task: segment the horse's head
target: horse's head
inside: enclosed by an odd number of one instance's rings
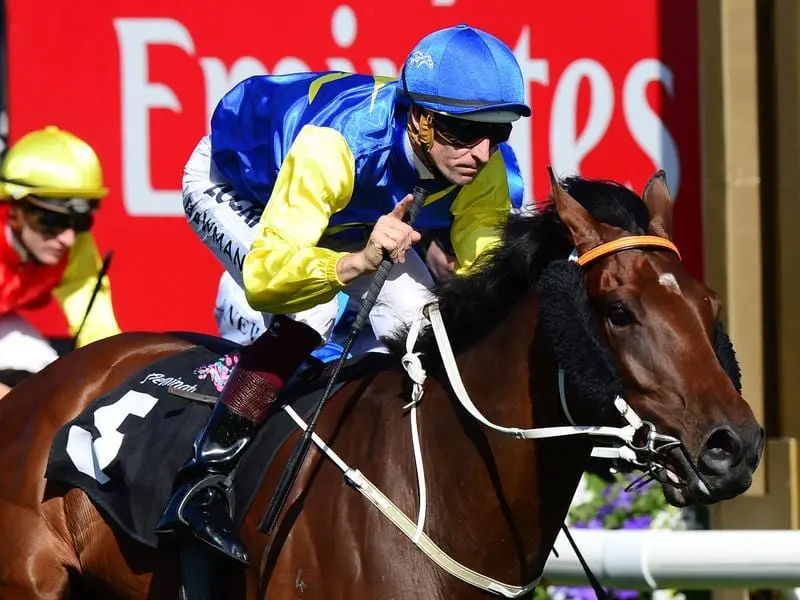
[[[662,483],[668,502],[678,506],[693,503],[711,503],[736,496],[749,488],[763,448],[763,431],[741,394],[738,366],[731,345],[720,323],[721,303],[717,295],[687,271],[676,252],[664,248],[643,246],[623,251],[611,251],[582,266],[568,265],[582,281],[583,301],[597,342],[596,351],[604,354],[608,374],[617,381],[627,402],[641,418],[651,422],[659,433],[670,435],[683,443],[656,457],[655,477]],[[579,257],[603,245],[625,237],[644,234],[671,241],[672,233],[672,203],[663,172],[658,172],[646,185],[640,202],[634,193],[609,183],[575,180],[575,185],[565,188],[553,179],[553,197],[556,210]],[[597,186],[616,187],[613,193],[630,195],[627,200],[650,212],[645,231],[633,231],[594,218],[603,211],[590,208],[589,195],[597,202]]]

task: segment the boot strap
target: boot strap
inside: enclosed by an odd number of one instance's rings
[[[184,518],[183,513],[185,505],[202,490],[208,488],[213,488],[223,493],[225,497],[227,505],[227,509],[229,517],[233,521],[235,509],[235,500],[232,486],[229,477],[218,474],[211,474],[190,486],[188,490],[184,495],[177,509],[177,515],[180,521],[185,525],[189,526],[189,524]]]

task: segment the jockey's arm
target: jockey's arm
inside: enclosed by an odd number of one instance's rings
[[[502,226],[508,218],[512,206],[509,191],[506,168],[502,154],[498,150],[491,158],[474,182],[462,188],[451,208],[454,219],[450,234],[457,261],[454,272],[459,275],[466,273],[477,259],[484,251],[500,241]]]
[[[284,314],[302,311],[329,300],[347,284],[337,272],[337,264],[349,254],[316,246],[333,214],[343,209],[349,202],[353,191],[355,172],[355,159],[347,143],[340,133],[330,128],[305,126],[294,141],[282,164],[273,191],[259,222],[255,239],[243,265],[244,286],[249,304],[256,310],[277,314]]]
[[[53,294],[59,303],[68,322],[70,334],[74,335],[80,326],[93,293],[101,266],[101,260],[94,240],[90,232],[77,234],[76,241],[70,252],[68,266],[58,286],[53,290]],[[77,347],[83,346],[100,339],[121,333],[114,314],[108,277],[105,277],[101,285],[83,329],[77,341]]]

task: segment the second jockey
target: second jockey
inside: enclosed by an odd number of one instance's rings
[[[0,287],[0,371],[37,372],[58,357],[54,349],[17,311],[21,309],[35,309],[46,305],[54,296],[63,310],[71,335],[75,335],[83,323],[77,342],[78,347],[120,332],[112,307],[109,282],[105,278],[88,316],[86,311],[93,294],[101,264],[100,257],[91,232],[94,214],[107,191],[103,184],[102,169],[97,155],[87,143],[68,132],[52,126],[23,135],[8,151],[0,165]]]
[[[492,35],[464,24],[433,32],[420,41],[406,59],[399,79],[335,72],[252,77],[240,83],[223,97],[212,116],[210,135],[202,139],[186,165],[183,184],[184,206],[190,223],[242,289],[252,309],[275,315],[264,334],[243,349],[210,419],[195,441],[193,458],[181,469],[174,493],[156,530],[168,534],[187,527],[194,535],[230,557],[247,564],[249,557],[231,519],[223,484],[208,482],[230,474],[270,413],[278,393],[308,355],[328,338],[339,308],[339,291],[360,301],[386,253],[395,263],[369,316],[374,337],[382,339],[413,320],[431,298],[432,276],[412,246],[420,240],[419,230],[449,229],[457,275],[465,273],[484,250],[499,241],[500,228],[513,208],[522,205],[522,181],[514,154],[507,142],[515,120],[530,116],[520,67],[508,46]],[[421,182],[431,192],[413,227],[402,221],[411,201],[410,191]]]

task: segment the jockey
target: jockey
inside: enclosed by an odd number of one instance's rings
[[[59,357],[54,349],[27,321],[17,314],[17,310],[43,307],[54,295],[64,312],[71,334],[75,335],[83,322],[101,264],[100,257],[90,230],[99,201],[107,194],[98,157],[90,146],[70,133],[53,126],[28,133],[9,149],[0,166],[0,223],[2,230],[0,242],[0,370],[37,372]],[[105,280],[77,340],[78,347],[120,332],[111,304],[109,283]]]
[[[184,206],[189,222],[230,273],[253,310],[274,315],[264,334],[245,348],[194,447],[194,455],[180,471],[174,493],[156,530],[172,534],[185,525],[198,538],[247,565],[247,553],[230,517],[223,478],[229,476],[272,409],[277,394],[309,354],[327,340],[337,316],[340,291],[359,301],[386,253],[395,263],[370,314],[371,329],[379,341],[414,319],[431,297],[432,277],[418,253],[409,251],[422,235],[403,221],[415,184],[424,183],[430,194],[414,225],[418,230],[448,229],[456,258],[455,275],[466,272],[484,249],[499,241],[499,227],[522,201],[522,181],[513,151],[507,143],[514,120],[529,116],[521,70],[511,50],[496,37],[464,24],[437,31],[422,39],[406,59],[399,79],[335,72],[252,77],[240,83],[223,97],[212,116],[210,135],[201,140],[186,165],[183,184]]]

